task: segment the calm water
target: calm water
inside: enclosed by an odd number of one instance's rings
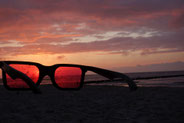
[[[135,80],[135,82],[136,82],[138,86],[150,87],[151,86],[167,87],[184,87],[184,76],[180,77],[164,78],[151,79],[147,80]],[[133,73],[126,73],[130,78],[147,77],[163,76],[178,75],[184,74],[184,71],[168,71],[164,72],[149,72]],[[87,77],[86,75],[85,81],[97,81],[104,80],[106,79],[102,77],[97,75],[88,75]],[[122,84],[122,82],[118,82],[118,81],[116,82],[108,83],[104,83],[102,84],[106,84],[118,86],[126,86],[126,84]],[[100,81],[99,84],[101,84]]]
[[[184,76],[180,77],[164,78],[153,79],[145,80],[135,80],[138,86],[142,86],[146,87],[151,86],[159,86],[166,87],[164,86],[171,87],[184,87]],[[169,71],[165,72],[150,72],[134,73],[129,73],[125,74],[132,78],[142,77],[146,77],[161,76],[175,75],[179,75],[184,74],[184,71]],[[105,85],[122,86],[126,86],[126,84],[122,84],[124,83],[118,81],[114,82],[103,82],[103,80],[109,80],[105,78],[96,74],[92,74],[94,75],[86,75],[85,78],[85,82],[90,81],[97,81],[97,83],[90,85]],[[45,77],[41,84],[52,84],[49,78],[47,77]],[[0,85],[2,85],[2,81],[0,79]]]

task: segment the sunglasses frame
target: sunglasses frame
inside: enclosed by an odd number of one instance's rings
[[[32,65],[37,67],[39,71],[39,77],[36,83],[34,83],[38,86],[40,85],[44,77],[47,75],[49,76],[52,82],[53,86],[61,90],[78,90],[82,88],[84,84],[84,79],[86,71],[87,70],[83,67],[85,66],[80,65],[68,64],[57,64],[50,66],[45,66],[41,64],[33,62],[17,61],[5,61],[5,62],[7,65],[14,64],[28,65]],[[75,88],[63,88],[59,87],[55,81],[55,72],[58,67],[71,67],[80,68],[81,72],[82,70],[81,77],[81,78],[79,87]],[[3,78],[3,83],[5,87],[9,90],[30,90],[30,88],[12,88],[8,86],[6,76],[6,72],[4,71],[2,72]]]
[[[85,74],[87,71],[91,71],[107,78],[111,80],[113,80],[117,78],[121,78],[121,80],[123,80],[128,84],[131,91],[133,91],[137,89],[137,86],[133,80],[124,74],[117,72],[104,69],[91,66],[80,65],[72,64],[57,64],[50,66],[46,66],[39,63],[34,62],[20,61],[2,61],[10,67],[9,65],[12,64],[32,65],[36,66],[39,70],[39,77],[36,83],[34,84],[38,87],[45,76],[48,75],[50,78],[52,82],[53,86],[61,90],[77,90],[81,89],[86,82],[84,84]],[[80,68],[82,72],[80,84],[81,85],[77,88],[63,88],[59,87],[55,81],[55,72],[58,67],[73,67]],[[7,88],[9,90],[31,90],[31,88],[12,88],[7,85],[6,76],[6,71],[3,70],[2,75],[3,73],[3,83],[6,89]],[[25,74],[24,76],[26,76]]]

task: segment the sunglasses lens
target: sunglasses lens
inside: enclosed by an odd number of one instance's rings
[[[10,64],[8,65],[15,69],[25,74],[35,83],[38,81],[39,75],[39,70],[36,66],[32,65],[16,64]],[[21,79],[15,79],[15,80],[11,78],[8,74],[6,74],[6,78],[7,84],[10,88],[29,88],[29,86]]]
[[[57,85],[61,88],[78,88],[80,85],[82,74],[82,70],[80,68],[76,67],[58,67],[55,72],[55,81]]]

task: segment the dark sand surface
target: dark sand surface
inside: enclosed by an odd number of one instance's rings
[[[43,94],[37,95],[33,94],[31,91],[25,92],[8,91],[2,86],[0,86],[0,123],[22,123],[20,122],[29,123],[35,122],[48,123],[52,123],[50,122],[59,123],[100,123],[141,123],[184,123],[184,88],[150,87],[142,87],[134,92],[130,92],[128,88],[124,87],[102,86],[86,86],[79,91],[64,91],[58,90],[51,85],[42,85],[40,88]]]

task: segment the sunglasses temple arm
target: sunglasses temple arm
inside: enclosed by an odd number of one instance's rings
[[[19,78],[25,81],[28,86],[32,89],[33,93],[41,93],[41,92],[34,82],[26,75],[23,73],[15,69],[8,65],[4,62],[0,62],[0,66],[3,70],[4,71],[13,79]]]
[[[126,82],[127,82],[127,83],[129,86],[130,90],[132,90],[132,91],[137,89],[137,85],[136,84],[131,78],[126,75],[121,73],[108,70],[94,67],[87,66],[87,70],[91,71],[107,78],[111,80],[114,80],[116,78],[120,78]]]

